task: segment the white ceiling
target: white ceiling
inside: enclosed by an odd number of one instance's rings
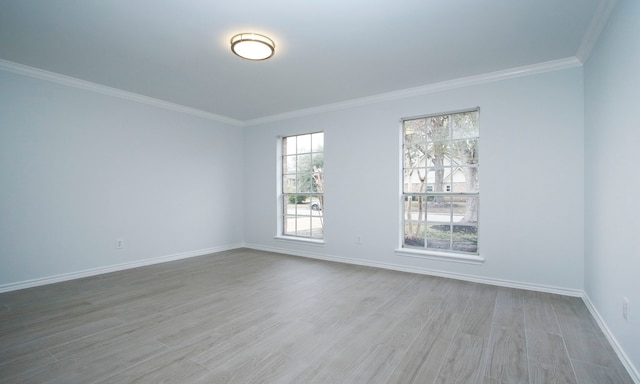
[[[0,0],[0,59],[166,101],[237,120],[244,121],[487,73],[572,57],[584,58],[603,21],[603,13],[612,0],[250,0],[236,2],[208,0]],[[268,35],[276,41],[276,55],[267,61],[257,62],[242,60],[230,52],[229,38],[239,32],[256,32]]]

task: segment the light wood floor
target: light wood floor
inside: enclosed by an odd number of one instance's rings
[[[320,261],[244,249],[157,265],[9,293],[0,294],[0,383],[305,383],[478,383],[482,384],[533,383],[633,383],[581,299],[457,281],[441,278]]]

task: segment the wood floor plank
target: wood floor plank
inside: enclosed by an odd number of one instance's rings
[[[200,353],[209,349],[220,341],[221,336],[216,334],[203,336],[196,340],[191,340],[187,343],[175,348],[168,348],[154,355],[153,358],[148,359],[124,369],[114,371],[113,374],[103,379],[100,383],[177,383],[193,382],[211,373],[207,369],[191,360],[191,358],[196,356]]]
[[[524,296],[526,293],[526,291],[514,288],[498,287],[498,291],[496,299],[496,306],[500,307],[523,308],[524,304]]]
[[[460,334],[455,337],[450,346],[443,364],[438,374],[437,383],[445,384],[450,383],[476,383],[483,374],[481,364],[487,341],[487,339],[467,334]]]
[[[410,349],[404,356],[390,376],[387,382],[390,384],[416,384],[435,383],[440,369],[451,344],[451,341],[443,338],[426,336],[426,333],[419,337]]]
[[[573,367],[574,367],[577,379],[580,384],[633,384],[633,380],[624,372],[617,372],[616,370],[606,367],[590,364],[577,360],[572,360]]]
[[[223,339],[213,347],[193,358],[194,361],[206,367],[211,370],[215,370],[227,364],[242,365],[244,361],[250,359],[253,355],[262,353],[266,350],[270,350],[268,343],[271,337],[277,338],[279,336],[285,334],[288,329],[289,324],[270,319],[264,324],[260,324],[250,328],[246,331],[236,334],[225,334]]]
[[[104,380],[119,371],[135,365],[152,357],[158,353],[164,351],[166,347],[154,340],[139,341],[135,341],[135,347],[123,341],[109,345],[105,345],[104,348],[93,350],[86,354],[62,360],[58,360],[46,366],[33,370],[28,370],[17,375],[8,382],[13,383],[45,383],[49,384],[90,383]]]
[[[389,377],[401,359],[403,358],[404,352],[388,345],[378,344],[369,350],[367,353],[355,367],[345,381],[347,383],[358,383],[379,384],[386,383]]]
[[[351,331],[337,340],[333,340],[330,347],[322,354],[313,357],[310,365],[294,379],[294,383],[321,383],[344,382],[357,366],[363,356],[367,354],[372,345],[378,344],[385,338],[385,334],[393,324],[397,322],[397,318],[385,314],[373,313],[353,323]]]
[[[399,319],[397,323],[393,327],[389,329],[386,337],[382,340],[382,344],[400,350],[404,351],[408,350],[424,327],[429,317],[421,314],[414,315]]]
[[[576,384],[576,379],[570,359],[564,345],[564,341],[560,335],[532,329],[527,329],[527,351],[529,363],[529,382],[532,384]]]
[[[0,382],[16,382],[18,378],[26,375],[31,372],[38,372],[46,370],[56,361],[48,351],[39,349],[35,346],[31,345],[35,349],[26,348],[14,356],[10,356],[10,358],[0,364]]]
[[[296,257],[247,249],[236,250],[133,269],[40,287],[0,294],[0,382],[5,383],[215,383],[354,383],[425,384],[459,382],[490,384],[539,383],[633,383],[581,299],[496,287],[455,280]]]
[[[172,320],[170,316],[161,313],[157,315],[135,323],[125,324],[107,329],[88,336],[76,338],[48,349],[49,352],[58,360],[62,360],[90,356],[95,351],[104,349],[108,349],[113,346],[120,348],[127,345],[131,346],[135,346],[138,341],[155,340],[153,337],[156,327],[166,321]]]
[[[429,318],[395,370],[390,377],[389,383],[406,383],[410,384],[427,383],[433,383],[437,378],[440,369],[451,344],[456,335],[462,319],[462,314],[455,310],[456,306],[452,306],[443,301],[439,308]]]
[[[549,297],[550,294],[538,292],[529,291],[525,293],[524,300],[524,306],[525,320],[528,328],[535,329],[551,333],[560,334],[560,330],[554,309]]]
[[[383,313],[394,313],[398,314],[406,312],[421,313],[427,316],[431,310],[441,302],[442,298],[432,293],[432,291],[435,285],[434,281],[429,279],[415,278],[403,287],[394,292],[389,292],[388,299],[377,311]]]
[[[504,384],[499,381],[499,380],[485,376],[481,382],[479,383],[486,384]]]
[[[525,330],[521,327],[494,325],[491,331],[491,335],[489,343],[486,369],[485,376],[493,378],[505,383],[524,384],[528,383],[529,379]]]
[[[608,367],[614,367],[619,362],[612,348],[594,321],[585,305],[580,299],[576,298],[556,296],[552,298],[553,306],[559,320],[561,330],[570,358],[591,364]]]
[[[289,357],[278,353],[270,353],[259,356],[243,361],[243,363],[237,366],[222,366],[198,380],[196,383],[207,384],[223,383],[228,384],[243,384],[264,382],[268,383],[281,372],[282,367],[286,367],[290,359]]]
[[[497,288],[492,286],[482,285],[478,285],[471,295],[470,300],[465,312],[459,332],[484,338],[488,338],[490,331],[496,303],[497,293]]]
[[[33,339],[34,341],[21,343],[1,344],[0,349],[0,371],[6,366],[15,371],[20,370],[23,365],[25,369],[32,369],[39,365],[46,364],[55,360],[52,354],[47,350],[66,343],[70,340],[76,339],[91,335],[122,325],[121,320],[114,318],[104,318],[106,319],[89,320],[85,323],[71,328],[42,337]]]

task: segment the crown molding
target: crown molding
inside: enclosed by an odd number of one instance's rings
[[[396,100],[449,90],[531,75],[577,67],[583,65],[577,57],[570,57],[551,61],[472,76],[396,91],[335,103],[288,112],[245,121],[245,126],[253,126],[258,125],[328,112]]]
[[[576,56],[583,65],[585,63],[596,44],[603,30],[606,25],[613,10],[617,4],[618,0],[605,0],[607,1],[600,2],[591,22],[584,36]]]
[[[314,107],[243,121],[207,112],[193,108],[137,94],[55,73],[0,59],[0,69],[26,76],[53,82],[72,87],[128,100],[156,107],[179,112],[239,127],[254,126],[327,112],[340,110],[396,100],[498,81],[581,66],[582,62],[576,57],[556,60],[457,79],[396,91]]]
[[[4,70],[10,72],[29,77],[52,82],[71,87],[127,100],[155,107],[182,113],[218,122],[241,127],[245,125],[242,121],[174,103],[118,89],[60,74],[0,59],[0,70]]]

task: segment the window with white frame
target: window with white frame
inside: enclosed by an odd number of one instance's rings
[[[324,132],[313,133],[286,137],[282,138],[282,170],[281,174],[282,206],[282,235],[304,238],[317,239],[323,239],[324,185],[324,160],[323,156],[324,142]]]
[[[403,206],[403,224],[402,229],[403,247],[421,250],[471,254],[478,254],[479,163],[479,109],[414,118],[402,119],[403,145],[403,178],[402,182]]]

